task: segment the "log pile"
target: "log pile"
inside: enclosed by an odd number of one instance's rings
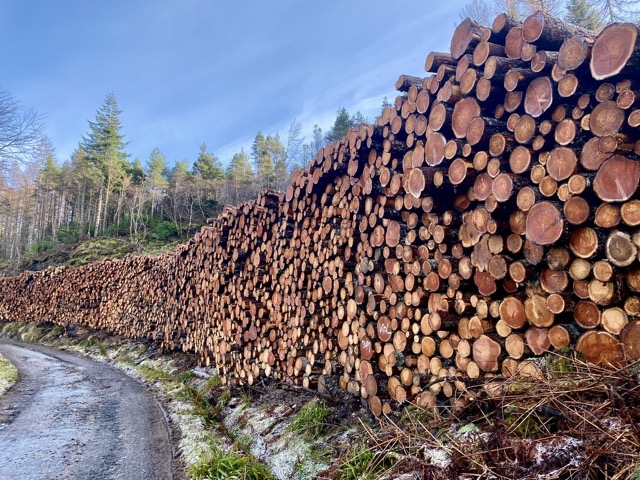
[[[252,383],[262,375],[329,393],[338,387],[363,398],[377,416],[408,400],[430,406],[440,396],[459,406],[471,398],[466,386],[477,378],[541,373],[532,357],[573,347],[589,361],[605,365],[640,356],[640,194],[640,134],[640,52],[637,26],[613,23],[597,35],[538,12],[519,22],[500,14],[488,29],[467,18],[454,31],[450,53],[430,53],[425,61],[426,78],[401,75],[395,85],[400,94],[374,124],[351,129],[344,138],[321,149],[306,170],[297,172],[285,193],[263,191],[257,200],[227,209],[175,252],[157,258],[129,257],[74,269],[58,268],[0,280],[0,317],[87,325],[123,335],[156,339],[166,348],[197,352],[203,363],[215,365],[228,383]]]

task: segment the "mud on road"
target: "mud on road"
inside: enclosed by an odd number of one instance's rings
[[[174,478],[173,458],[170,436],[162,409],[158,403],[143,385],[117,370],[103,364],[67,353],[37,346],[26,345],[0,340],[0,350],[18,369],[21,379],[0,401],[0,478],[6,480],[101,479],[147,479],[162,480]]]

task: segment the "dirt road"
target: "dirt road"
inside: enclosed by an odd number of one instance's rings
[[[21,380],[0,400],[0,478],[6,480],[89,479],[93,480],[122,479],[172,479],[172,454],[169,434],[161,408],[144,386],[117,370],[91,360],[54,350],[0,340],[0,353],[9,358],[19,371]]]

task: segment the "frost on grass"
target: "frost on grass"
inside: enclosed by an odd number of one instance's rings
[[[17,370],[13,365],[7,358],[0,354],[0,397],[2,397],[7,390],[16,382],[18,378],[18,374]]]
[[[179,448],[184,460],[187,465],[193,465],[197,464],[210,448],[210,433],[206,428],[200,416],[193,414],[193,406],[190,402],[174,400],[168,404],[168,412],[172,419],[181,431],[179,444]]]

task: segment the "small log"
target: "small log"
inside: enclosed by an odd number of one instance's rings
[[[522,37],[525,42],[533,43],[547,49],[554,50],[558,50],[567,37],[578,35],[585,36],[593,36],[593,32],[577,26],[541,11],[537,11],[526,18],[523,23],[522,30]]]
[[[546,168],[550,176],[557,181],[562,181],[568,179],[575,171],[578,161],[573,149],[565,147],[559,147],[552,150],[547,162]]]
[[[565,349],[569,347],[571,343],[571,337],[569,332],[564,326],[560,325],[556,325],[549,329],[548,335],[550,343],[554,348],[558,350]]]
[[[548,351],[551,345],[548,333],[550,331],[546,328],[529,327],[525,333],[525,339],[528,346],[530,348],[534,355],[541,355]]]
[[[590,207],[588,202],[583,197],[575,196],[570,198],[564,203],[563,210],[564,215],[568,223],[574,225],[581,225],[587,221],[590,215]]]
[[[596,136],[600,137],[617,133],[625,120],[625,112],[613,101],[606,101],[597,105],[591,114],[589,121],[589,127],[591,132]]]
[[[614,335],[619,335],[629,322],[627,313],[621,307],[612,307],[614,308],[609,308],[603,311],[601,317],[601,324],[606,331]]]
[[[504,46],[488,42],[489,41],[481,41],[475,48],[473,54],[473,63],[475,66],[480,67],[485,64],[485,63],[490,56],[504,56]]]
[[[533,117],[536,118],[543,114],[551,105],[553,101],[553,90],[550,77],[544,77],[537,77],[531,82],[527,88],[524,103],[525,101],[525,111]]]
[[[605,243],[605,247],[607,259],[614,265],[620,267],[626,267],[632,264],[637,257],[638,253],[638,248],[632,241],[630,236],[628,233],[616,230],[616,231],[611,232]]]
[[[472,120],[480,115],[480,107],[475,99],[471,97],[467,97],[456,103],[453,112],[451,124],[452,131],[457,138],[466,138],[468,127]]]
[[[484,65],[483,77],[487,79],[502,80],[511,69],[524,67],[524,63],[518,58],[507,58],[500,56],[491,56],[486,61]]]
[[[583,146],[580,159],[580,162],[583,167],[588,170],[598,170],[605,161],[612,157],[612,153],[606,152],[601,152],[600,147],[599,138],[592,138]]]
[[[634,359],[640,358],[640,321],[636,320],[631,322],[625,327],[620,336],[622,347],[627,358]]]
[[[398,78],[395,85],[396,90],[403,92],[408,92],[412,86],[419,86],[421,91],[422,89],[423,80],[422,78],[404,74],[400,74]]]
[[[557,59],[557,62],[560,68],[567,72],[575,70],[582,66],[589,56],[594,42],[593,38],[579,35],[575,35],[565,39],[560,48]]]
[[[452,55],[448,53],[438,52],[430,52],[427,56],[425,62],[425,72],[436,73],[441,65],[448,65],[455,66],[456,62]]]
[[[551,202],[543,201],[533,206],[530,210],[526,218],[526,238],[532,242],[539,245],[547,245],[555,243],[560,237],[564,229],[564,222],[560,212]]]
[[[524,302],[526,317],[529,323],[537,327],[548,327],[552,325],[554,321],[555,315],[551,312],[547,306],[545,298],[540,295],[534,294]]]
[[[473,360],[482,371],[487,372],[495,372],[499,370],[499,358],[502,352],[501,345],[486,335],[482,335],[474,341],[472,352]]]
[[[534,56],[531,61],[530,65],[530,69],[534,72],[539,74],[548,72],[558,60],[558,53],[549,51],[539,50]]]
[[[522,49],[525,43],[522,36],[522,27],[513,27],[507,34],[505,41],[505,53],[508,58],[521,60],[521,55]]]
[[[596,327],[600,324],[601,317],[601,313],[598,307],[594,302],[587,300],[580,300],[573,309],[574,320],[579,326],[585,329],[592,329]]]

